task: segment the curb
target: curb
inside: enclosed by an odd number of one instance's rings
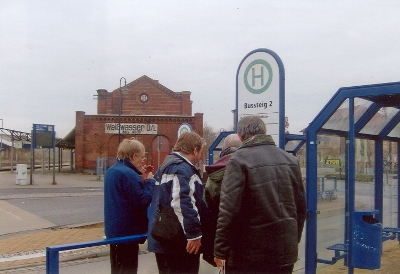
[[[73,197],[94,196],[102,196],[105,194],[102,192],[86,192],[84,193],[45,193],[25,194],[8,194],[0,195],[0,200],[19,199],[40,198],[45,198],[66,197]]]
[[[84,228],[89,228],[92,226],[103,224],[105,222],[87,222],[89,223],[74,224],[70,225],[54,226],[47,227],[36,229],[23,231],[13,232],[1,235],[0,236],[0,240],[6,238],[12,237],[20,235],[28,234],[28,233],[44,231],[49,230],[47,231],[52,231],[60,229],[65,229]]]
[[[99,252],[84,254],[59,258],[59,264],[69,262],[82,260],[89,259],[100,258],[105,257],[109,257],[110,253],[108,249],[107,251],[103,251]],[[37,267],[41,266],[46,267],[46,261],[43,261],[45,262],[41,262],[28,264],[23,265],[6,267],[0,268],[0,273],[4,271],[13,270],[23,269],[33,267]],[[147,249],[145,250],[140,250],[139,255],[142,255],[150,253]]]
[[[74,261],[86,259],[100,258],[101,257],[109,256],[109,251],[101,251],[103,252],[92,253],[72,256],[59,258],[59,263],[62,263]],[[15,270],[22,269],[31,267],[46,266],[46,261],[42,262],[40,262],[36,263],[26,264],[15,266],[6,267],[0,268],[0,274],[2,271]]]
[[[61,229],[66,229],[83,228],[89,228],[93,226],[96,226],[102,224],[104,225],[104,222],[86,222],[88,223],[74,224],[61,226],[57,226]]]

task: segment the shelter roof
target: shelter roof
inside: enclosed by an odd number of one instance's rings
[[[67,149],[75,149],[75,126],[65,137],[56,141],[56,147]]]
[[[375,139],[381,138],[385,140],[400,141],[400,82],[340,88],[332,98],[316,117],[307,129],[307,131],[311,128],[318,131],[319,134],[331,134],[341,136],[347,136],[349,132],[349,121],[352,110],[354,118],[354,129],[356,138]]]
[[[18,141],[25,141],[30,142],[31,140],[31,133],[23,132],[10,129],[2,128],[0,128],[0,134],[5,135],[3,136],[8,136],[10,140],[12,139]]]

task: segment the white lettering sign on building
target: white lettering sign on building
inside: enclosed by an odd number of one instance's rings
[[[257,115],[265,122],[267,129],[267,134],[271,135],[277,146],[282,148],[284,145],[285,115],[284,110],[285,93],[284,80],[284,69],[283,64],[278,55],[267,49],[258,49],[247,54],[238,67],[236,79],[236,106],[237,114],[236,116],[237,122],[243,117],[251,115]]]
[[[146,124],[126,123],[120,123],[121,127],[120,132],[122,134],[157,134],[157,124]],[[119,132],[119,123],[105,123],[105,133],[108,134],[118,134]]]

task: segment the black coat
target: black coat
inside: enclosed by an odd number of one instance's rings
[[[245,141],[229,160],[222,185],[221,198],[214,253],[216,257],[227,260],[227,264],[238,267],[256,266],[260,269],[293,264],[297,261],[298,251],[298,245],[300,241],[306,214],[306,202],[301,173],[296,157],[275,146],[272,138],[268,135],[257,135],[249,140]]]

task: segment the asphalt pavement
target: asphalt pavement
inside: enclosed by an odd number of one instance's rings
[[[4,194],[4,189],[25,189],[42,188],[47,195],[63,195],[58,192],[51,194],[51,189],[60,188],[81,187],[94,188],[103,186],[103,181],[98,179],[95,175],[87,175],[70,172],[56,173],[56,184],[53,184],[53,179],[51,171],[44,174],[37,170],[33,175],[33,184],[29,184],[29,175],[28,173],[26,185],[16,184],[16,174],[9,172],[0,172],[0,273],[23,273],[27,274],[40,273],[46,273],[45,260],[45,250],[47,246],[82,242],[102,239],[104,236],[103,223],[85,223],[73,226],[58,226],[25,210],[10,204],[6,200],[18,198],[13,194]],[[60,273],[79,273],[95,274],[110,273],[108,246],[100,246],[65,252],[60,253]],[[400,248],[398,242],[393,240],[383,243],[382,265],[380,270],[367,270],[355,269],[353,273],[397,273],[400,268]],[[146,243],[140,246],[139,265],[139,273],[143,274],[152,273],[158,273],[154,254],[147,251]],[[342,203],[335,200],[319,201],[318,208],[322,214],[331,215],[343,213]],[[318,264],[317,273],[347,273],[347,269],[342,260],[333,265]],[[202,260],[199,273],[217,273],[217,270]],[[304,261],[299,261],[295,266],[295,273],[304,273]],[[301,248],[300,253],[304,253],[304,248]],[[30,195],[25,193],[20,195]]]
[[[15,172],[0,172],[0,190],[13,189],[24,189],[23,194],[5,194],[0,191],[0,273],[24,273],[28,274],[39,273],[46,273],[45,265],[46,255],[45,251],[47,246],[76,243],[102,239],[104,235],[103,223],[84,223],[72,226],[59,226],[7,202],[8,199],[14,199],[30,197],[40,198],[53,196],[58,197],[62,196],[81,195],[78,193],[74,194],[68,193],[63,194],[59,192],[55,193],[49,190],[76,187],[94,188],[103,187],[103,181],[98,179],[95,175],[87,175],[68,172],[56,173],[55,184],[53,182],[53,174],[48,171],[43,174],[39,171],[34,171],[32,185],[27,174],[27,180],[20,184],[21,180],[16,180]],[[60,273],[94,273],[98,274],[110,273],[109,253],[108,246],[101,246],[63,252],[60,253]],[[145,274],[150,273],[158,273],[154,254],[147,251],[147,244],[140,245],[139,268],[139,273]],[[213,273],[217,270],[203,260],[200,265],[200,273]],[[43,193],[28,194],[26,189],[43,189]]]

